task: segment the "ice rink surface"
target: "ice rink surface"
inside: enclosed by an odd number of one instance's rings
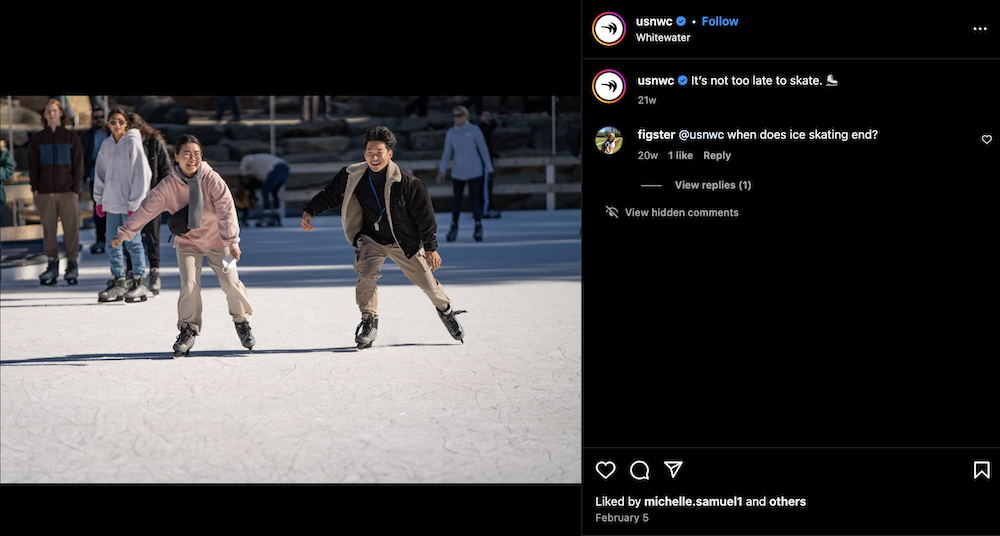
[[[451,338],[427,297],[387,259],[379,285],[379,335],[372,349],[357,351],[353,336],[361,317],[354,299],[353,249],[343,235],[338,214],[314,218],[315,232],[303,232],[297,218],[286,218],[283,227],[242,229],[240,273],[255,311],[250,321],[257,343],[252,355],[241,346],[216,277],[206,265],[203,271],[204,325],[189,358],[173,359],[179,282],[176,258],[165,223],[162,228],[162,293],[144,303],[97,303],[110,273],[107,254],[92,255],[93,230],[83,230],[79,285],[42,287],[36,279],[0,280],[0,483],[185,483],[282,484],[321,483],[452,483],[571,484],[581,482],[581,383],[582,330],[581,211],[505,211],[500,219],[484,220],[485,241],[473,242],[471,217],[464,212],[457,242],[444,241],[451,214],[437,214],[442,267],[435,273],[455,307],[469,312],[458,316],[466,331],[464,344]]]

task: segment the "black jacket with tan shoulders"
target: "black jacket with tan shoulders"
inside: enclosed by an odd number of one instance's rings
[[[384,197],[388,209],[387,216],[391,232],[407,258],[412,257],[422,248],[428,253],[437,249],[436,232],[437,226],[431,198],[424,183],[413,175],[400,169],[396,163],[390,160],[387,167]],[[344,167],[324,189],[305,205],[304,212],[314,217],[328,210],[341,207],[342,224],[346,238],[350,244],[357,246],[357,240],[361,233],[363,213],[362,206],[353,193],[368,170],[366,161]]]

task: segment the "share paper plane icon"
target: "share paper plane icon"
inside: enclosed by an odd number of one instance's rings
[[[684,462],[679,460],[675,461],[669,461],[665,460],[663,463],[668,469],[670,473],[672,479],[676,477],[676,475]]]

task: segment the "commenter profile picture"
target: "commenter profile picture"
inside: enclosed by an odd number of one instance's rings
[[[617,128],[608,126],[600,129],[595,137],[595,144],[598,150],[604,154],[610,155],[614,154],[620,150],[622,146],[621,132]]]

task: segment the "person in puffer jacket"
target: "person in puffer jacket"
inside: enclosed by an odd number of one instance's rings
[[[169,175],[162,179],[127,220],[117,228],[117,235],[112,239],[111,246],[134,239],[147,222],[166,211],[172,214],[170,228],[174,228],[173,221],[178,214],[187,213],[187,230],[173,239],[181,282],[178,300],[178,317],[177,328],[180,332],[174,345],[174,357],[187,356],[202,328],[201,276],[204,258],[215,273],[227,298],[228,308],[243,346],[252,351],[255,341],[248,321],[253,312],[246,289],[239,277],[235,263],[241,259],[239,223],[232,194],[227,183],[203,158],[202,145],[195,135],[183,134],[175,144],[174,157],[176,164]]]

